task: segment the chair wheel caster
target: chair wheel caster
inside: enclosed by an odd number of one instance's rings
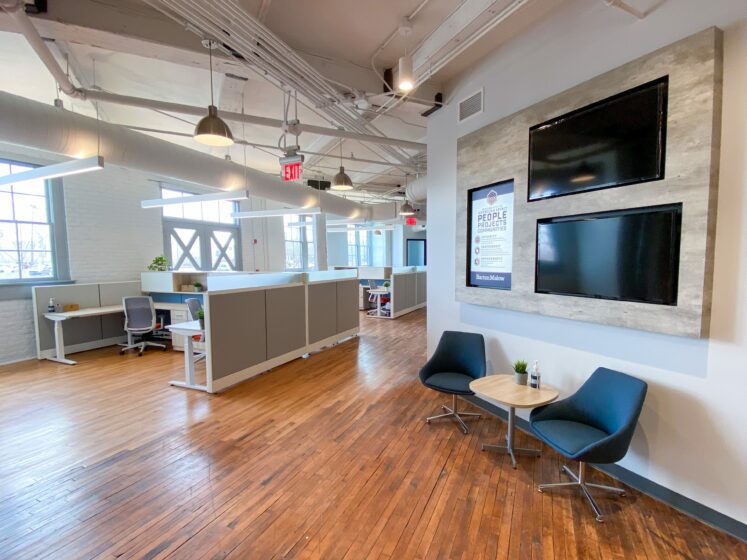
[[[539,488],[536,490],[540,493],[544,493],[543,489]]]
[[[620,497],[624,497],[628,494],[625,492],[621,493],[619,495]]]
[[[143,355],[143,354],[141,351],[139,354],[138,352],[138,357],[142,357]]]
[[[121,355],[122,355],[126,352],[123,350],[122,350],[118,353]]]
[[[429,424],[430,424],[430,420],[426,420],[426,423]]]
[[[604,523],[604,518],[601,516],[597,516],[596,519],[597,522],[600,523]]]

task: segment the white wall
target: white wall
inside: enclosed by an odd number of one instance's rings
[[[747,305],[745,289],[747,278],[747,87],[747,3],[742,0],[668,0],[642,22],[597,0],[569,0],[548,18],[491,54],[447,91],[447,106],[428,119],[428,210],[430,227],[428,236],[429,302],[428,327],[428,349],[432,352],[443,329],[457,329],[485,333],[490,370],[505,373],[514,359],[539,360],[545,381],[569,395],[600,365],[634,374],[649,383],[649,394],[631,450],[620,465],[742,522],[747,522],[747,406]],[[455,299],[455,232],[456,138],[712,24],[725,29],[724,111],[711,340],[686,339],[457,303]],[[485,86],[485,112],[458,126],[456,119],[456,101]]]

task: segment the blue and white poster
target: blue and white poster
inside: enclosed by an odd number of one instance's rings
[[[468,282],[470,286],[510,290],[512,273],[513,218],[514,202],[514,184],[513,179],[470,190],[468,194],[468,220],[469,224],[468,263]]]

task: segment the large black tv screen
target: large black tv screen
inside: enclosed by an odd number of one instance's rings
[[[664,179],[668,77],[664,77],[530,128],[530,144],[528,194],[529,201],[656,180]]]
[[[537,293],[557,294],[667,305],[677,305],[677,295],[682,204],[670,205],[539,220],[537,224],[537,250],[535,289]]]

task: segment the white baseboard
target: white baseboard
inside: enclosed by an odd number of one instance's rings
[[[400,311],[395,314],[392,315],[391,318],[396,318],[403,315],[414,311],[421,308],[426,307],[427,303],[428,302],[424,302],[422,303],[417,305]]]

